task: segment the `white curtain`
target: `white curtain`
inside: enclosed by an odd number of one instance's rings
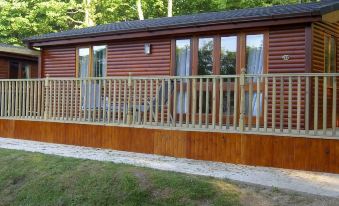
[[[261,46],[253,48],[249,48],[248,52],[247,63],[247,73],[250,74],[262,74],[263,72],[263,49],[262,44]],[[252,115],[255,116],[260,115],[262,108],[262,93],[261,93],[258,95],[255,91],[253,94],[253,98],[251,103],[252,107]],[[256,110],[257,106],[257,98],[259,98],[259,102],[260,106],[259,105],[260,111],[260,112],[258,115]],[[254,83],[255,82],[258,80],[254,79]]]
[[[178,50],[176,66],[177,66],[177,76],[182,76],[180,77],[189,76],[190,74],[190,46],[188,45],[185,47],[179,49],[181,50]],[[182,96],[182,104],[180,108],[180,92],[177,92],[177,113],[186,113],[187,111],[187,103],[188,99],[187,96],[187,92],[188,91],[184,90]]]

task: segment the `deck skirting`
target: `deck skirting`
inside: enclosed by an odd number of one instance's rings
[[[274,136],[255,134],[226,133],[193,131],[183,131],[125,127],[83,124],[17,120],[8,120],[0,119],[0,136],[4,137],[45,142],[101,148],[107,148],[117,150],[161,155],[193,159],[214,161],[248,165],[273,167],[303,170],[335,173],[339,173],[339,144],[339,140],[335,139],[312,138],[300,137]]]

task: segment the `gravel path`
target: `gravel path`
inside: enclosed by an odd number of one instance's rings
[[[20,150],[77,158],[128,164],[157,169],[184,173],[222,178],[248,183],[285,189],[319,195],[339,198],[339,175],[335,174],[322,173],[270,168],[249,166],[194,160],[153,155],[119,151],[104,149],[100,149],[76,146],[65,145],[46,143],[31,141],[6,138],[0,138],[0,148]]]

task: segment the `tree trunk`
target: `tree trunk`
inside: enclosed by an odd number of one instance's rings
[[[172,6],[173,8],[173,0],[168,0],[168,17],[172,17],[173,15]]]
[[[91,0],[84,0],[84,2],[85,16],[84,23],[86,27],[93,26],[95,25],[93,20],[92,17],[93,15],[91,9]]]
[[[140,20],[144,20],[144,17],[142,9],[142,5],[141,0],[138,0],[136,1],[138,14]]]

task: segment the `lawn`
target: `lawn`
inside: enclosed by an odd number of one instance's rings
[[[0,205],[239,205],[239,195],[237,189],[230,184],[224,181],[211,178],[161,171],[156,170],[106,162],[102,162],[69,158],[10,150],[0,149]]]
[[[211,178],[157,170],[112,163],[61,157],[57,156],[11,150],[0,149],[0,205],[71,205],[169,205],[242,205],[260,206],[265,205],[293,205],[297,206],[316,205],[337,205],[339,199],[310,195],[270,188],[244,184]]]

